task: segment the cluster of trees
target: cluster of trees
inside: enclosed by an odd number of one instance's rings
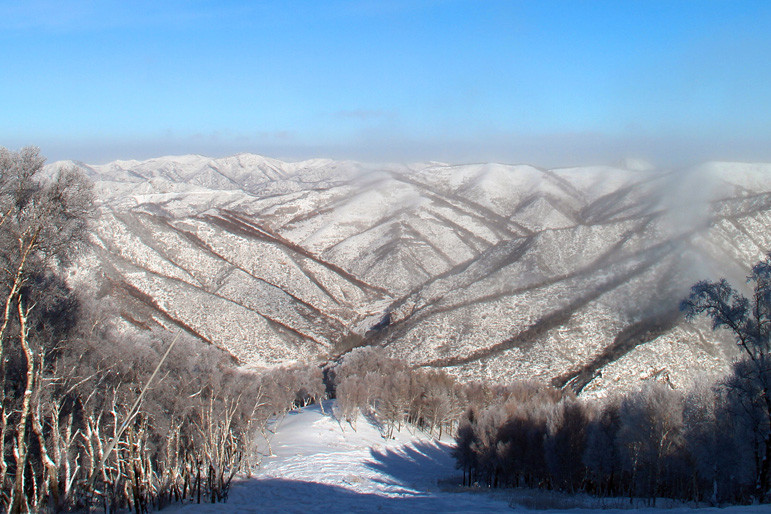
[[[463,386],[445,372],[440,370],[412,369],[399,360],[388,357],[380,347],[359,347],[349,352],[342,359],[327,370],[328,380],[333,385],[336,400],[337,418],[348,422],[355,430],[358,414],[373,415],[380,424],[384,438],[390,438],[408,424],[440,437],[445,433],[452,433],[468,400],[468,396],[475,386]]]
[[[602,403],[587,403],[568,393],[543,385],[523,383],[510,386],[497,402],[487,406],[470,408],[462,418],[457,434],[455,455],[458,467],[464,471],[464,483],[498,487],[536,487],[572,492],[583,491],[602,496],[625,496],[651,499],[666,497],[696,501],[731,502],[747,500],[754,490],[754,478],[747,464],[752,454],[752,441],[736,435],[743,429],[742,420],[732,416],[731,400],[719,390],[704,386],[686,395],[661,382],[651,382],[635,394]]]
[[[686,393],[659,382],[650,383],[634,394],[600,404],[580,401],[574,395],[542,385],[521,382],[499,391],[493,400],[472,405],[463,416],[457,432],[455,457],[467,484],[482,484],[490,487],[509,486],[543,487],[571,492],[584,491],[603,496],[626,495],[654,499],[661,496],[695,501],[726,502],[768,501],[771,464],[771,363],[769,359],[771,327],[771,256],[755,266],[749,279],[753,293],[748,300],[725,281],[697,283],[681,307],[689,318],[705,313],[713,320],[713,327],[731,329],[744,356],[734,364],[733,372],[718,384],[701,385]]]
[[[44,159],[34,147],[15,152],[0,148],[0,356],[0,509],[11,512],[79,510],[100,507],[108,511],[127,508],[141,513],[173,501],[225,501],[234,474],[257,463],[257,442],[268,435],[268,421],[295,406],[322,398],[325,392],[319,368],[283,368],[261,373],[239,370],[227,354],[183,334],[148,333],[129,335],[114,323],[120,316],[104,299],[86,298],[71,290],[62,277],[87,242],[94,197],[89,181],[76,170],[64,170],[54,177],[42,177]]]
[[[751,296],[747,298],[724,279],[716,282],[702,281],[692,287],[690,295],[680,305],[688,318],[705,315],[711,318],[713,330],[724,329],[731,331],[743,357],[734,364],[733,372],[723,383],[728,413],[737,422],[737,437],[744,437],[751,447],[752,460],[747,464],[754,481],[754,497],[763,502],[771,500],[771,253],[753,267],[747,281]]]

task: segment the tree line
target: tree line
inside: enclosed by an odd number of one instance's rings
[[[234,474],[252,469],[259,458],[257,443],[269,437],[269,420],[296,406],[320,399],[325,393],[320,369],[313,366],[282,368],[260,372],[239,369],[228,354],[184,334],[172,336],[164,332],[125,333],[116,322],[121,313],[104,298],[90,298],[70,289],[63,277],[87,245],[95,198],[90,181],[75,169],[65,169],[50,178],[43,175],[44,158],[32,147],[13,152],[0,147],[0,342],[0,509],[11,513],[99,509],[109,512],[124,508],[143,513],[174,501],[225,502]]]
[[[572,395],[545,385],[526,383],[512,385],[490,405],[471,407],[463,416],[456,437],[455,457],[465,485],[544,488],[574,493],[581,491],[604,497],[648,498],[652,504],[659,497],[714,503],[745,502],[752,498],[755,484],[751,465],[753,446],[742,420],[734,416],[730,399],[707,386],[686,394],[659,382],[651,382],[635,394],[605,402],[584,402]]]
[[[538,487],[572,492],[583,491],[602,496],[624,496],[654,499],[664,497],[716,504],[768,501],[771,484],[771,367],[769,360],[771,326],[771,255],[754,267],[748,279],[753,294],[748,299],[724,280],[698,282],[680,306],[688,319],[704,314],[711,318],[714,329],[725,328],[733,333],[741,353],[730,374],[716,384],[702,384],[686,392],[673,389],[669,384],[650,383],[634,394],[600,403],[583,402],[569,392],[534,383],[519,383],[500,390],[490,402],[472,404],[463,415],[457,431],[455,457],[465,484],[492,487]]]
[[[440,438],[453,432],[469,397],[479,386],[462,384],[442,370],[419,369],[411,368],[401,361],[387,356],[383,348],[367,346],[353,349],[337,362],[326,367],[327,379],[332,388],[331,394],[336,398],[335,409],[337,418],[348,423],[355,429],[359,414],[371,415],[379,424],[384,438],[390,438],[408,424]]]

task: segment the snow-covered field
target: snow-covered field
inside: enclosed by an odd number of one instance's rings
[[[451,441],[434,441],[425,435],[404,430],[393,440],[384,440],[374,424],[360,416],[355,432],[347,423],[339,423],[332,413],[334,402],[326,402],[324,414],[317,405],[290,413],[277,428],[271,443],[273,455],[264,458],[262,465],[253,477],[241,479],[233,485],[228,503],[222,504],[194,504],[171,506],[166,512],[198,513],[217,512],[297,512],[401,512],[416,513],[469,512],[509,512],[513,510],[545,510],[553,512],[577,509],[629,512],[628,500],[600,500],[587,497],[559,495],[539,491],[505,490],[491,492],[471,491],[459,487],[460,476],[450,455]],[[701,511],[753,513],[758,512],[771,512],[771,506],[734,507],[726,509],[695,509],[680,505],[666,510],[673,513]],[[652,512],[658,509],[641,509]]]

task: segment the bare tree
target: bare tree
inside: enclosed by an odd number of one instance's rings
[[[3,447],[0,469],[0,479],[4,490],[10,490],[9,511],[18,512],[36,508],[39,498],[29,496],[25,482],[28,474],[30,443],[34,435],[42,440],[41,372],[51,341],[39,337],[45,330],[31,331],[32,316],[38,302],[48,302],[46,285],[56,284],[54,280],[47,279],[58,267],[68,265],[82,248],[88,237],[87,228],[93,202],[92,187],[83,175],[73,169],[62,170],[49,181],[41,177],[44,160],[36,148],[29,147],[15,153],[0,147],[0,297],[2,301],[2,319],[0,323],[0,418],[0,440],[12,440],[10,456]],[[46,444],[39,447],[43,470],[42,476],[51,476],[55,466],[47,452]],[[44,479],[43,490],[58,496],[58,488]],[[55,316],[45,319],[47,311],[37,316],[37,324],[56,321]],[[11,465],[14,469],[12,484],[6,484],[7,472]],[[23,384],[20,390],[14,384]]]
[[[586,429],[586,446],[582,460],[587,469],[588,477],[592,486],[591,491],[603,496],[609,496],[617,493],[620,472],[619,465],[619,458],[615,443],[620,425],[619,416],[620,404],[615,398],[608,401],[600,407],[595,407],[593,414],[589,419]]]
[[[170,502],[204,496],[211,501],[224,501],[233,476],[247,460],[256,426],[264,426],[272,413],[289,409],[299,393],[303,401],[320,396],[320,373],[300,371],[292,375],[297,388],[264,407],[261,375],[235,369],[230,359],[222,351],[184,337],[175,349],[166,333],[124,334],[117,330],[105,306],[83,300],[65,284],[61,274],[86,245],[93,198],[91,186],[82,174],[71,168],[45,178],[42,159],[36,148],[13,152],[0,148],[0,367],[0,508],[7,512],[87,510],[100,505],[107,511],[127,508],[142,513]],[[178,353],[158,372],[173,349]],[[184,357],[197,353],[195,361]]]
[[[588,420],[587,411],[585,405],[571,396],[560,401],[551,412],[547,422],[547,436],[545,442],[546,462],[550,473],[559,488],[573,492],[582,486],[587,474],[583,460],[583,456],[586,450],[586,444]]]
[[[638,393],[626,399],[621,405],[620,414],[621,425],[616,441],[626,458],[626,467],[632,474],[632,485],[641,485],[640,494],[647,494],[652,501],[660,494],[660,479],[668,458],[678,450],[683,440],[683,397],[664,384],[655,382],[648,384]],[[644,476],[648,480],[641,480]]]
[[[755,491],[757,498],[765,501],[768,497],[771,477],[771,253],[752,268],[748,281],[752,288],[751,298],[747,298],[731,286],[725,279],[715,282],[702,281],[693,286],[690,295],[680,304],[688,319],[704,313],[712,319],[713,329],[727,329],[732,332],[744,357],[743,361],[736,364],[733,380],[726,383],[734,392],[735,400],[743,406],[749,422],[753,425],[756,438],[755,450],[756,470]]]

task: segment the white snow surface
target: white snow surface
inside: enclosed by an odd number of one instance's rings
[[[404,429],[393,439],[385,440],[374,423],[361,415],[355,429],[346,422],[339,423],[332,413],[334,401],[325,402],[325,414],[316,405],[289,413],[278,426],[271,444],[273,455],[265,457],[260,468],[252,478],[242,478],[233,484],[227,504],[177,505],[165,510],[172,512],[455,512],[498,512],[510,510],[506,498],[469,492],[451,492],[443,489],[460,483],[460,475],[450,454],[452,442],[438,441],[423,434]]]
[[[306,513],[353,512],[466,513],[526,511],[533,510],[552,512],[582,511],[629,512],[628,499],[597,499],[582,495],[571,496],[543,491],[501,489],[492,491],[459,487],[461,477],[450,454],[453,442],[435,440],[422,433],[404,429],[391,440],[383,440],[375,422],[360,416],[355,429],[345,422],[339,423],[333,414],[335,401],[327,401],[323,413],[317,405],[289,413],[278,425],[271,443],[273,454],[264,458],[261,466],[251,478],[241,478],[234,482],[227,503],[173,505],[163,511],[185,513],[260,513],[267,512]],[[771,512],[771,506],[760,506],[696,509],[660,499],[663,509],[646,508],[638,510],[650,512],[664,510],[673,514],[712,511],[723,513],[740,513]]]

